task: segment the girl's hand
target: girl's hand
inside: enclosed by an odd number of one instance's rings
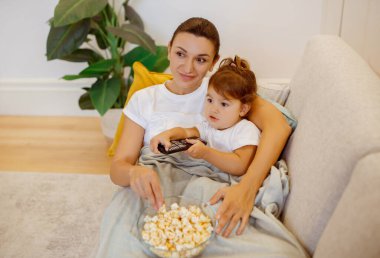
[[[222,203],[219,207],[216,214],[216,218],[218,221],[218,225],[216,229],[217,234],[222,234],[223,237],[228,237],[234,228],[240,223],[239,227],[236,232],[237,236],[238,235],[242,234],[248,222],[251,211],[252,211],[255,197],[255,193],[251,188],[243,186],[240,183],[235,185],[222,188],[213,195],[209,201],[211,205],[216,203],[222,199]],[[228,226],[224,228],[227,224]]]
[[[202,141],[193,139],[186,139],[187,142],[193,144],[190,148],[186,151],[188,155],[189,155],[193,158],[200,159],[204,159],[204,157],[207,151],[207,147],[208,148]]]
[[[144,199],[148,199],[153,207],[158,210],[163,203],[163,195],[161,190],[159,177],[157,173],[153,170],[149,168],[141,166],[134,166],[130,172],[130,185],[133,191],[137,193],[138,195]]]
[[[165,146],[166,151],[167,150],[169,149],[171,145],[170,138],[168,131],[165,131],[151,138],[150,143],[150,147],[151,151],[157,154],[158,154],[161,152],[158,150],[158,146],[160,143]]]

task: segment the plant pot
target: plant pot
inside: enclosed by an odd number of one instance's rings
[[[123,109],[110,109],[100,118],[101,124],[101,128],[104,135],[107,141],[108,145],[111,145],[113,141],[122,112]]]

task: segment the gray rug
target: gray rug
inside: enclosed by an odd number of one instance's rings
[[[45,258],[78,257],[83,258],[92,256],[98,241],[100,221],[106,206],[110,201],[113,193],[117,188],[110,180],[108,175],[57,174],[49,173],[34,173],[0,172],[0,258],[24,258]]]

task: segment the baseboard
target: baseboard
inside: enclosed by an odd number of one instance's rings
[[[80,110],[78,103],[79,98],[84,92],[83,87],[87,87],[92,84],[91,80],[66,81],[58,79],[36,79],[0,79],[0,115],[18,115],[63,116],[98,116],[97,112],[93,110]]]
[[[24,115],[47,116],[98,116],[97,112],[93,110],[81,110],[78,105],[79,96],[85,92],[81,89],[92,84],[92,80],[88,80],[66,81],[58,79],[34,79],[0,79],[0,115]],[[285,84],[289,84],[289,79],[260,79],[257,83],[265,82],[263,83]]]

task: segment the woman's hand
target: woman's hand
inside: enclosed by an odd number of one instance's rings
[[[248,187],[240,183],[235,185],[219,189],[211,198],[209,201],[211,205],[216,203],[222,199],[222,203],[218,209],[216,214],[216,218],[218,221],[218,225],[216,229],[217,234],[223,233],[222,236],[224,237],[228,237],[232,231],[237,225],[240,222],[239,228],[237,229],[236,234],[238,235],[242,234],[248,222],[251,212],[253,208],[254,200],[256,195],[252,188],[253,187]],[[225,225],[227,227],[224,229]]]
[[[187,154],[193,158],[200,159],[204,159],[206,153],[208,148],[202,141],[193,139],[186,139],[187,142],[193,144],[186,152],[187,152]]]
[[[160,185],[159,175],[153,170],[149,168],[141,166],[135,166],[131,168],[130,177],[130,185],[133,191],[137,193],[141,197],[144,199],[148,199],[153,207],[158,210],[163,203],[163,197]]]
[[[158,145],[160,144],[164,145],[166,150],[167,150],[170,148],[171,144],[170,139],[170,135],[169,131],[165,131],[153,137],[150,142],[150,147],[151,151],[157,154],[161,153],[160,152],[158,149]]]

